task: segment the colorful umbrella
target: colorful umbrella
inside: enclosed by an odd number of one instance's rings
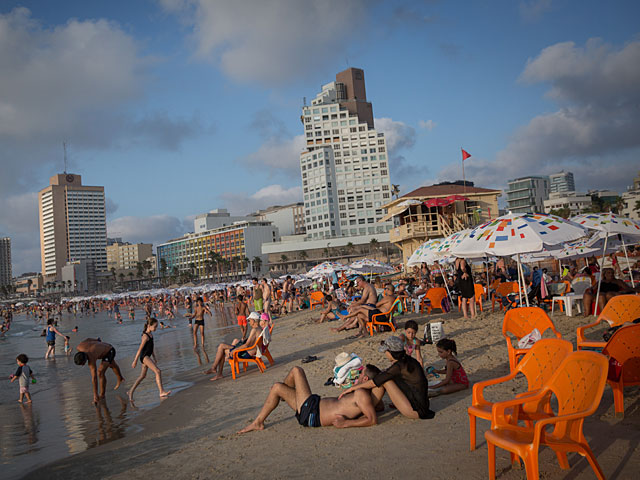
[[[432,264],[440,259],[435,252],[435,248],[441,243],[442,239],[432,239],[425,242],[418,247],[413,253],[407,262],[407,266],[411,267],[423,263]]]
[[[331,262],[327,261],[329,262],[324,262],[313,267],[306,275],[310,277],[321,275],[329,275],[336,272],[346,270],[348,267],[342,264],[335,262]]]
[[[358,272],[363,273],[373,273],[377,274],[386,273],[390,273],[394,271],[394,269],[391,265],[385,264],[377,260],[365,258],[365,259],[358,260],[349,265],[350,268]]]

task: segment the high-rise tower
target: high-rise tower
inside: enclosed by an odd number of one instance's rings
[[[12,270],[11,247],[11,239],[8,237],[0,237],[0,286],[11,285],[12,283]]]
[[[49,278],[61,279],[61,269],[67,262],[81,260],[92,260],[96,271],[103,271],[107,269],[106,254],[106,219],[104,186],[83,186],[80,175],[63,173],[50,177],[50,185],[38,193],[39,210],[42,275]]]
[[[371,103],[367,101],[363,69],[350,68],[337,74],[335,81],[325,85],[310,105],[302,108],[302,120],[305,130],[306,150],[301,153],[300,160],[305,212],[305,225],[308,238],[318,239],[339,236],[367,235],[387,232],[392,226],[391,222],[378,223],[384,214],[380,207],[391,199],[388,159],[384,134],[375,130]]]

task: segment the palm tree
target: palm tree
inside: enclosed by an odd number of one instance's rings
[[[240,260],[241,265],[242,275],[246,275],[246,273],[247,265],[250,264],[250,260],[248,257],[244,256],[245,257],[241,257]]]
[[[125,277],[123,273],[120,273],[119,276],[120,284],[123,285],[124,281],[124,277]]]
[[[395,195],[396,197],[397,200],[400,192],[400,185],[396,184],[392,184],[392,186],[391,190],[392,196]]]
[[[174,283],[179,275],[179,270],[177,266],[173,266],[172,270],[171,271],[171,277],[172,283]]]
[[[329,255],[329,248],[327,247],[326,246],[323,250],[325,257],[326,258],[328,259]]]
[[[283,270],[288,271],[288,265],[285,264],[289,261],[288,257],[286,255],[282,254],[280,258],[283,265]]]
[[[167,269],[167,263],[165,258],[161,258],[160,261],[160,276],[163,277],[166,275]]]
[[[195,279],[196,277],[196,266],[193,262],[189,264],[189,272],[192,279]]]
[[[134,274],[133,272],[129,272],[128,274],[129,280],[130,283],[133,280]],[[128,287],[131,288],[131,286]]]
[[[253,259],[253,272],[251,273],[257,272],[258,274],[261,270],[262,263],[262,259],[258,256],[255,256]]]
[[[347,253],[350,254],[352,253],[354,248],[354,244],[352,242],[348,242],[346,246]]]
[[[137,278],[138,278],[142,277],[144,268],[142,263],[140,262],[136,262]]]
[[[116,282],[116,271],[115,267],[112,267],[110,270],[112,276],[113,282],[114,286]]]
[[[369,244],[369,252],[371,255],[371,250],[373,249],[377,249],[379,245],[379,242],[376,240],[378,239],[372,238]]]

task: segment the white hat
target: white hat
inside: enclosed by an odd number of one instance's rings
[[[343,366],[351,360],[351,355],[345,352],[341,353],[335,357],[335,361],[336,367],[341,367]]]
[[[260,315],[256,312],[255,311],[250,313],[248,319],[259,320],[260,320]]]

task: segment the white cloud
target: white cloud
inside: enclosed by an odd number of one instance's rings
[[[437,123],[430,119],[425,121],[421,120],[419,122],[419,127],[422,129],[429,131],[433,130],[437,125]]]
[[[415,144],[416,138],[416,132],[413,127],[403,122],[394,120],[390,118],[375,118],[374,123],[377,130],[384,133],[387,145],[390,171],[392,182],[395,182],[402,178],[406,178],[415,173],[416,167],[408,163],[405,157],[400,153],[404,150],[411,150]]]
[[[160,4],[168,11],[176,14],[192,31],[192,39],[196,56],[213,61],[220,66],[223,72],[234,79],[249,83],[255,82],[272,86],[295,80],[303,76],[309,77],[317,72],[322,72],[338,56],[343,55],[350,40],[360,38],[366,33],[369,22],[368,2],[364,0],[351,0],[347,2],[340,0],[267,0],[255,2],[216,0],[160,0]]]
[[[264,187],[252,194],[232,192],[226,192],[219,196],[230,211],[235,214],[246,214],[275,205],[284,205],[302,201],[302,188],[298,186],[287,188],[277,184],[273,184]]]
[[[520,13],[523,19],[527,21],[532,22],[538,20],[541,16],[552,8],[552,0],[521,0],[520,5]]]
[[[273,137],[266,140],[259,148],[256,152],[252,153],[241,159],[241,161],[253,167],[263,167],[270,173],[280,170],[284,171],[294,177],[299,177],[300,173],[299,161],[300,155],[304,148],[305,143],[303,135],[299,135],[292,138],[283,138]]]
[[[37,194],[32,192],[13,195],[3,195],[0,199],[2,206],[0,210],[0,236],[7,236],[11,237],[12,250],[13,275],[17,276],[28,271],[32,272],[39,271],[41,266],[40,255],[38,208]]]
[[[109,237],[121,237],[124,241],[128,241],[134,243],[152,243],[155,245],[181,236],[188,231],[193,231],[193,216],[183,220],[176,217],[165,215],[156,215],[152,216],[144,217],[127,216],[114,219],[107,223],[107,231]]]
[[[517,130],[506,147],[496,155],[495,161],[474,158],[465,164],[468,178],[476,181],[479,185],[498,186],[507,179],[536,174],[547,174],[563,169],[574,171],[579,190],[591,188],[612,188],[623,191],[637,169],[640,147],[640,108],[640,41],[633,41],[620,48],[615,48],[593,38],[583,47],[577,47],[573,42],[559,43],[546,48],[535,58],[529,60],[521,76],[521,81],[531,83],[543,82],[551,85],[547,95],[560,105],[557,111],[536,116],[526,125]],[[449,180],[458,167],[450,166],[439,174]]]

